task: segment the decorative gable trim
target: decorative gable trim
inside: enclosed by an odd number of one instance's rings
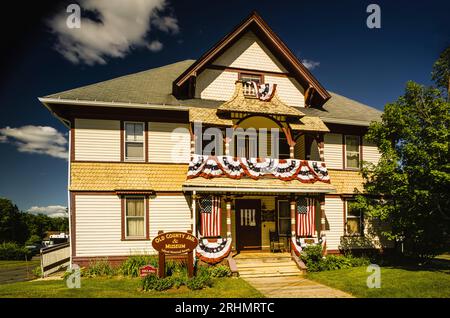
[[[222,53],[236,42],[249,29],[253,31],[276,56],[289,71],[305,89],[310,87],[315,91],[310,97],[310,103],[315,106],[322,106],[331,96],[326,90],[274,32],[270,28],[264,20],[256,12],[252,12],[249,17],[242,22],[234,29],[203,55],[176,79],[173,83],[173,94],[179,98],[192,98],[195,85],[195,80],[198,74],[204,69],[211,66],[212,62]]]

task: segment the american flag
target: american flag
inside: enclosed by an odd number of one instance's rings
[[[311,198],[300,198],[297,202],[296,225],[296,233],[298,237],[313,236],[315,233],[315,200]]]
[[[221,208],[220,197],[216,196],[209,196],[200,200],[201,224],[201,233],[202,237],[215,237],[220,235],[221,227]]]

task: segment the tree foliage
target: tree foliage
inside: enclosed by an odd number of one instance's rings
[[[364,187],[367,195],[357,197],[357,206],[372,215],[386,221],[390,227],[385,234],[390,238],[404,243],[405,252],[410,255],[422,258],[432,257],[448,248],[450,215],[449,211],[450,203],[449,191],[450,187],[449,138],[450,106],[439,89],[431,87],[425,87],[413,82],[407,82],[405,94],[395,102],[386,105],[380,122],[372,123],[366,137],[377,145],[382,155],[378,165],[364,165],[363,174],[366,181]]]
[[[0,198],[0,242],[15,242],[19,244],[23,244],[28,241],[36,241],[36,238],[43,239],[47,231],[53,231],[68,232],[68,219],[60,217],[56,218],[52,218],[46,215],[42,214],[35,215],[28,213],[21,212],[16,205],[14,205],[12,201],[5,198]]]
[[[438,59],[435,63],[433,67],[432,76],[433,81],[436,83],[437,88],[439,88],[443,93],[447,95],[447,100],[449,100],[450,94],[450,47],[446,48],[440,55]]]

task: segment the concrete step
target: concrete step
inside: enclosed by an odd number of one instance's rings
[[[291,261],[291,257],[289,256],[284,256],[282,257],[275,257],[255,258],[235,258],[236,263],[265,263],[284,262],[289,262]]]
[[[274,269],[278,268],[293,267],[297,268],[295,264],[292,262],[284,262],[282,263],[257,263],[259,264],[251,263],[240,263],[242,264],[237,263],[238,268],[241,269],[263,268],[274,268]]]
[[[256,278],[275,277],[301,277],[301,273],[298,271],[295,273],[279,273],[275,275],[272,273],[245,273],[241,274],[240,272],[240,277],[245,278]]]

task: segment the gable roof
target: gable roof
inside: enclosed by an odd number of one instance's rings
[[[167,109],[176,109],[177,107],[217,109],[224,101],[200,99],[196,98],[183,100],[175,98],[172,94],[172,82],[184,71],[196,61],[192,60],[183,60],[175,63],[144,71],[119,77],[109,80],[53,94],[40,98],[41,102],[49,104],[69,104],[75,101],[80,102],[101,102],[114,105],[133,103],[145,107],[149,104],[170,106]],[[381,111],[330,91],[331,98],[320,108],[296,108],[306,115],[319,117],[326,123],[336,123],[354,125],[368,126],[370,122],[380,120]]]
[[[309,88],[314,88],[314,93],[311,98],[312,103],[318,106],[323,105],[331,96],[327,91],[298,59],[278,36],[256,12],[252,12],[249,16],[204,54],[180,75],[173,83],[174,94],[177,95],[183,85],[187,85],[190,78],[195,77],[210,63],[224,52],[244,34],[249,30],[253,31],[274,54],[282,61],[284,65],[303,87],[305,91]]]

